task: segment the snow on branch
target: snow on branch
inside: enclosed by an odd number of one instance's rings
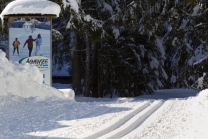
[[[76,0],[62,0],[63,6],[65,10],[67,6],[68,8],[70,6],[72,10],[74,10],[77,14],[79,10],[79,8],[78,4]]]

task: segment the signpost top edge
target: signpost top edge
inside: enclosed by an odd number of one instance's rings
[[[42,18],[46,17],[57,18],[57,16],[52,14],[51,15],[47,14],[7,14],[9,15],[4,15],[4,18],[14,17],[18,17],[16,18],[20,17],[25,18],[23,17],[28,18]]]

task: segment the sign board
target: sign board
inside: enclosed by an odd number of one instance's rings
[[[9,22],[9,60],[13,62],[18,62],[22,64],[29,63],[27,64],[32,64],[38,67],[43,74],[43,83],[49,85],[51,85],[52,80],[51,69],[52,68],[51,63],[51,32],[51,21],[46,20],[46,18],[36,18],[30,19],[32,18],[26,20],[23,18],[17,18],[20,20]]]
[[[24,58],[19,61],[20,64],[32,64],[36,66],[41,72],[42,74],[43,72],[43,82],[41,83],[46,84],[50,85],[50,78],[48,77],[52,76],[50,74],[50,70],[51,66],[50,63],[51,63],[49,58],[41,56],[31,56],[33,57],[28,57]]]

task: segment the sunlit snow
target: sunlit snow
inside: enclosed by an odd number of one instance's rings
[[[13,63],[7,60],[4,52],[0,51],[0,78],[1,87],[0,92],[0,138],[86,138],[91,139],[98,138],[102,139],[111,138],[121,138],[125,139],[130,138],[136,138],[143,139],[150,138],[171,139],[176,138],[180,139],[187,138],[203,138],[207,137],[207,133],[204,129],[208,128],[208,123],[206,119],[208,115],[208,103],[207,99],[208,93],[208,89],[200,92],[189,89],[158,90],[154,95],[146,95],[134,98],[95,98],[75,97],[75,102],[73,90],[69,91],[62,89],[58,90],[49,86],[41,84],[42,79],[42,75],[35,66],[27,64],[28,65],[20,65],[17,63]],[[202,122],[204,126],[200,126]]]
[[[79,7],[77,1],[79,0],[62,0],[62,1],[64,8],[65,8],[70,6],[71,10],[72,8],[77,14],[79,10]]]
[[[68,94],[66,98],[65,94],[58,90],[49,86],[41,84],[43,79],[42,74],[37,67],[34,66],[29,64],[25,64],[21,65],[16,62],[13,63],[6,58],[5,56],[6,54],[2,51],[0,49],[0,96],[16,96],[24,98],[29,98],[41,101],[51,98],[58,99],[56,98],[63,99],[69,99],[73,100],[73,94],[71,95]],[[72,96],[72,98],[69,97]]]
[[[53,2],[46,0],[16,0],[11,2],[10,2],[2,12],[1,14],[1,18],[5,17],[4,16],[4,15],[17,14],[38,14],[45,15],[43,14],[53,15],[57,15],[55,16],[59,17],[60,10],[61,10],[59,5]]]

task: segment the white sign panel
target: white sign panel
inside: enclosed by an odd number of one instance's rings
[[[47,20],[43,18],[37,19],[31,19],[30,21],[26,20],[22,18],[19,20],[14,21],[9,24],[9,60],[13,62],[27,63],[36,65],[40,70],[43,74],[44,79],[43,82],[44,83],[48,85],[51,85],[51,81],[52,77],[51,72],[51,68],[52,68],[50,64],[51,56],[51,25],[50,21],[45,21]]]
[[[46,57],[40,56],[34,56],[32,57],[28,57],[24,58],[19,61],[20,64],[32,64],[36,66],[43,74],[43,84],[48,84],[49,86],[50,82],[51,73],[50,70],[51,66],[50,63],[50,59]]]

